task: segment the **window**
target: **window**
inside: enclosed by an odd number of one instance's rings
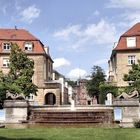
[[[8,67],[10,63],[8,58],[3,58],[3,67]]]
[[[11,48],[11,44],[7,42],[8,43],[3,43],[3,49],[6,50],[10,50]]]
[[[33,47],[33,46],[32,42],[26,42],[25,45],[25,50],[30,51],[32,51]]]
[[[136,37],[127,37],[127,47],[136,47]]]
[[[133,54],[132,56],[128,56],[128,65],[136,64],[135,63],[135,56]]]

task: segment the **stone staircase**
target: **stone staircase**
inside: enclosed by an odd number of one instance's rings
[[[111,110],[79,110],[75,111],[65,110],[47,110],[41,109],[43,110],[30,110],[29,121],[29,122],[40,123],[112,123],[113,121],[113,111]]]

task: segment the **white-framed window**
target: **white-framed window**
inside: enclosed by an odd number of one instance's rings
[[[4,42],[3,45],[3,49],[6,50],[10,50],[11,48],[11,43],[7,42]]]
[[[136,37],[127,37],[127,47],[136,47]]]
[[[135,55],[132,55],[128,56],[128,65],[136,64],[135,63],[136,60]]]
[[[9,58],[3,58],[3,67],[9,67],[10,61],[9,63]]]
[[[34,50],[33,49],[33,43],[31,42],[25,42],[25,46],[24,44],[25,50],[30,51]]]

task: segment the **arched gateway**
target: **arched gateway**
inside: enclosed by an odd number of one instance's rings
[[[45,105],[52,105],[56,104],[56,96],[52,93],[47,93],[45,96]]]

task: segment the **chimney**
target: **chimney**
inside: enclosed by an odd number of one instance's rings
[[[49,47],[47,46],[44,47],[46,53],[49,55]]]
[[[17,30],[17,26],[15,24],[15,30]]]
[[[114,44],[113,48],[116,48],[118,44],[118,42],[114,42]]]

